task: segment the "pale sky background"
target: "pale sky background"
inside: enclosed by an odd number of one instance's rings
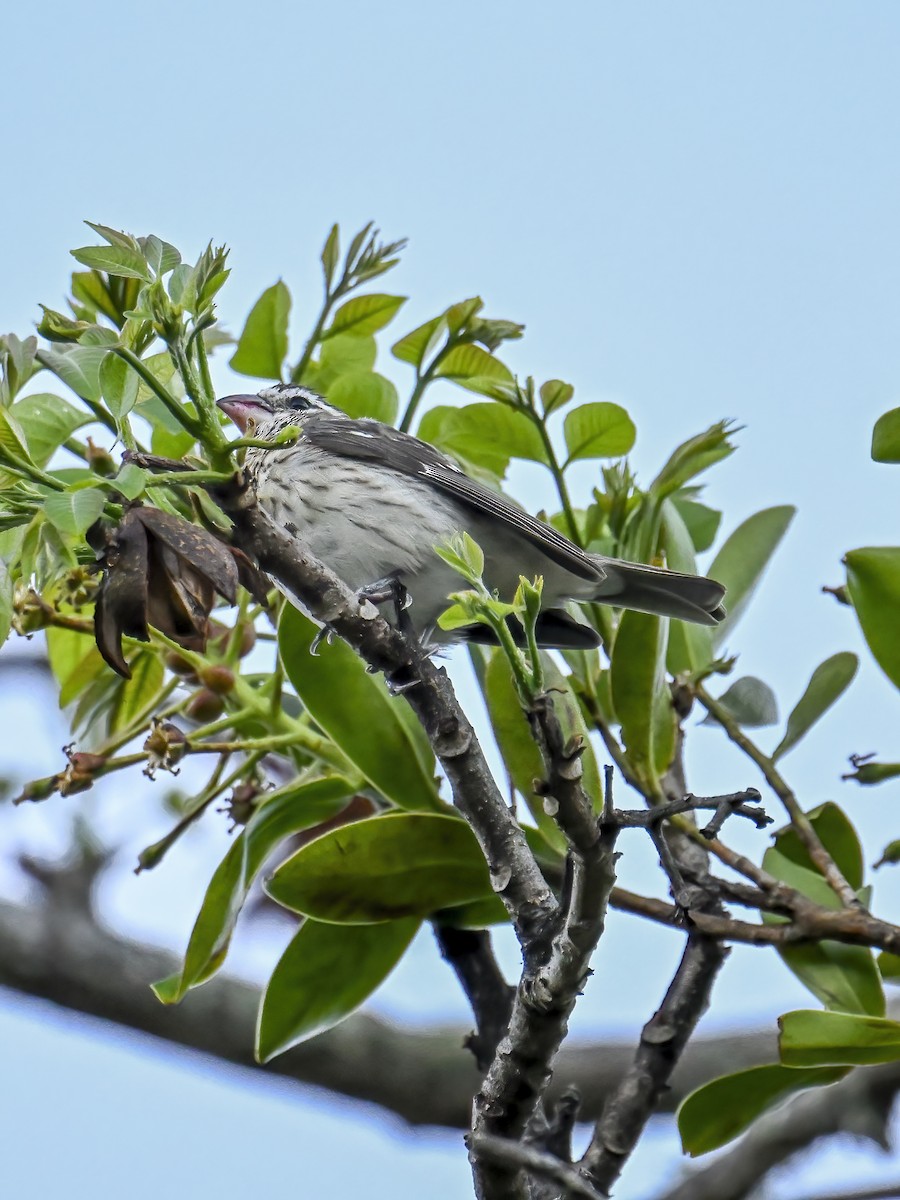
[[[790,501],[801,510],[755,606],[733,639],[743,670],[768,679],[786,716],[817,663],[836,650],[861,648],[852,615],[818,591],[842,580],[841,555],[854,546],[900,542],[899,472],[869,461],[871,424],[900,400],[900,92],[900,6],[886,2],[745,2],[515,3],[275,5],[62,5],[50,0],[37,15],[23,7],[4,15],[1,329],[27,334],[42,302],[60,307],[72,266],[67,249],[93,241],[83,218],[169,239],[191,257],[212,237],[234,250],[220,314],[235,332],[260,291],[282,276],[293,290],[296,346],[320,301],[318,250],[332,220],[349,233],[373,217],[388,237],[409,236],[410,248],[384,288],[411,295],[397,332],[478,291],[490,314],[526,322],[526,337],[504,356],[518,372],[572,380],[582,401],[610,398],[626,405],[639,428],[634,464],[646,481],[676,443],[725,415],[744,423],[739,452],[710,475],[709,499],[725,509],[725,531],[759,508]],[[458,1135],[405,1133],[382,1116],[310,1093],[298,1097],[40,1005],[1,997],[3,1177],[10,1194],[153,1198],[170,1187],[229,1200],[288,1186],[308,1196],[456,1200],[470,1195],[469,1173]],[[133,935],[181,949],[225,835],[218,825],[189,838],[159,871],[136,880],[128,868],[135,851],[166,828],[154,808],[139,811],[116,789],[2,815],[7,851],[64,844],[71,815],[85,809],[123,857],[103,889],[108,920]],[[865,832],[869,862],[896,835],[897,784],[865,791],[838,779],[852,750],[900,758],[900,698],[868,664],[841,705],[784,765],[806,805],[836,798]],[[660,999],[682,939],[617,915],[596,959],[597,975],[577,1017],[576,1032],[636,1032]],[[763,1023],[809,1000],[772,955],[736,950],[718,986],[707,1028]],[[454,982],[424,939],[376,1002],[400,1021],[467,1018]],[[52,770],[66,731],[48,720],[49,692],[0,697],[0,722],[17,754],[0,749],[0,769]],[[772,1187],[774,1200],[900,1176],[900,1164],[842,1145],[790,1169]],[[707,728],[692,736],[691,787],[724,792],[759,781]],[[623,1200],[645,1200],[676,1165],[675,1139],[657,1131],[616,1192]],[[658,888],[649,850],[633,837],[622,865],[623,882]],[[537,507],[551,499],[537,468],[514,470],[511,487]],[[258,973],[275,952],[267,939],[237,947],[235,967]],[[875,907],[898,919],[900,885],[878,875]],[[22,881],[7,869],[0,878],[5,895],[22,896]],[[405,368],[380,360],[402,386]],[[755,834],[741,842],[758,854],[764,842]]]

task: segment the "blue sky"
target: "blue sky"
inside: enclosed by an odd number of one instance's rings
[[[4,16],[4,109],[3,266],[0,329],[27,332],[41,302],[59,304],[72,266],[67,250],[92,240],[83,218],[164,236],[193,254],[211,237],[231,245],[233,276],[222,298],[222,319],[235,329],[261,290],[283,276],[295,295],[294,336],[299,342],[319,299],[318,247],[334,219],[349,231],[374,217],[388,236],[409,236],[411,248],[389,286],[412,296],[402,319],[408,328],[459,298],[481,292],[491,314],[526,322],[526,338],[507,355],[516,371],[571,379],[581,400],[612,398],[627,406],[639,429],[635,466],[646,479],[676,442],[727,415],[744,425],[738,453],[711,476],[709,497],[726,510],[726,528],[765,505],[794,502],[800,512],[754,610],[734,637],[744,669],[771,681],[786,713],[821,658],[860,645],[851,615],[818,592],[841,579],[840,555],[856,545],[898,543],[897,472],[868,461],[871,424],[900,395],[900,161],[896,73],[900,9],[889,2],[703,2],[416,4],[234,5],[228,0],[213,10],[162,2],[149,10],[106,3],[42,6],[39,31],[25,7]],[[15,1086],[0,1103],[10,1148],[3,1171],[22,1191],[33,1178],[38,1147],[58,1143],[59,1155],[41,1153],[42,1191],[86,1195],[180,1178],[226,1199],[246,1194],[247,1181],[224,1152],[238,1110],[275,1183],[296,1169],[301,1136],[304,1179],[313,1195],[335,1154],[361,1162],[370,1196],[419,1197],[425,1185],[441,1200],[467,1195],[467,1171],[454,1138],[403,1139],[387,1122],[314,1098],[301,1104],[16,1001],[0,1011],[0,1039]],[[897,789],[859,790],[838,781],[848,752],[876,749],[898,758],[896,693],[869,667],[839,709],[786,763],[806,803],[837,798],[870,835],[870,860],[897,830],[885,812]],[[108,916],[122,928],[180,946],[220,841],[217,830],[190,843],[199,865],[183,859],[145,883],[124,870],[105,889]],[[663,967],[679,949],[667,933],[650,930],[639,962],[632,957],[634,926],[619,920],[599,953],[599,973],[611,983],[587,998],[582,1029],[634,1029],[660,998]],[[713,1022],[766,1021],[805,998],[775,961],[749,951],[735,953],[718,990]],[[463,1012],[449,980],[423,945],[424,999],[410,973],[391,984],[385,1002],[403,1020]],[[698,731],[691,765],[694,790],[726,791],[756,780],[709,729]],[[9,843],[45,842],[76,801],[2,822]],[[96,820],[126,847],[141,837],[111,793]],[[649,1194],[656,1172],[648,1155],[619,1193],[627,1200]],[[622,868],[637,883],[652,871],[648,850],[635,841]],[[89,1129],[106,1149],[102,1189],[83,1150]],[[513,470],[513,489],[540,499],[543,480],[526,467]],[[884,913],[897,912],[900,888],[879,878],[876,898]],[[786,1199],[814,1177],[815,1164],[778,1186]],[[37,759],[61,737],[45,727],[28,751]],[[842,1166],[821,1160],[833,1187]],[[869,1169],[848,1158],[851,1183]]]

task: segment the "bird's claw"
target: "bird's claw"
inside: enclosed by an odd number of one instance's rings
[[[409,622],[404,620],[404,614],[411,604],[412,599],[406,587],[395,574],[375,581],[358,590],[357,596],[360,602],[367,601],[377,606],[392,601],[397,626],[402,629]]]
[[[327,623],[321,626],[317,631],[310,645],[309,654],[314,657],[318,657],[320,645],[324,642],[330,645],[335,635],[335,630]]]

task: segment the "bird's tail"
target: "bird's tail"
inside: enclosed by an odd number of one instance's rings
[[[592,555],[605,576],[596,593],[594,599],[620,607],[712,626],[716,625],[726,616],[722,602],[726,589],[713,579],[675,572],[663,568]]]

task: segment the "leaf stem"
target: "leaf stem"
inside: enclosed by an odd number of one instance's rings
[[[785,808],[812,861],[846,908],[858,909],[862,906],[854,890],[847,881],[832,857],[823,845],[807,815],[803,811],[794,793],[776,767],[774,761],[751,740],[723,705],[708,693],[701,682],[694,686],[695,694],[709,714],[723,727],[729,739],[753,761]]]
[[[189,414],[179,402],[157,378],[141,359],[128,348],[123,346],[112,347],[113,352],[129,364],[183,428],[197,438],[201,435],[201,422]],[[174,347],[170,346],[170,351],[176,359],[176,364],[182,372],[176,356]],[[185,378],[186,388],[189,384],[189,380]]]

